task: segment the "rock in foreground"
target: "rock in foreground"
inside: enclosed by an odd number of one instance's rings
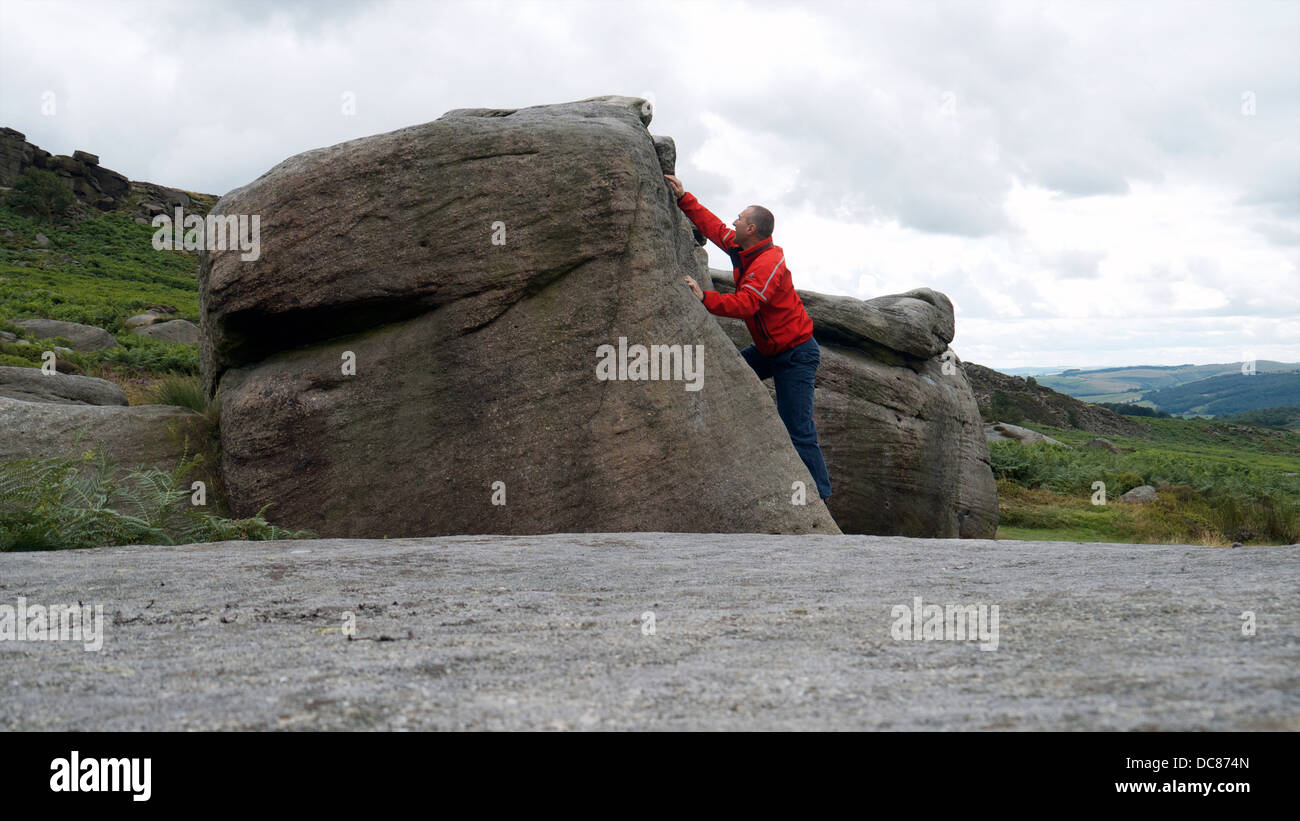
[[[727,729],[736,730],[1300,730],[1294,663],[1300,623],[1293,601],[1300,578],[1300,547],[1221,548],[1052,542],[624,533],[519,537],[244,542],[0,555],[1,603],[101,603],[107,623],[98,653],[69,642],[5,642],[0,649],[0,730]],[[894,639],[892,609],[924,603],[999,605],[998,649],[983,651],[977,642]],[[1257,615],[1255,636],[1242,636],[1243,610]],[[342,634],[349,613],[356,620],[354,641]]]

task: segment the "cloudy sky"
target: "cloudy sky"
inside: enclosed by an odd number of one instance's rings
[[[34,3],[0,0],[0,120],[53,154],[86,149],[129,178],[222,194],[298,152],[431,120],[454,107],[524,107],[614,93],[648,97],[656,106],[651,132],[675,137],[684,184],[728,223],[746,204],[765,204],[777,215],[776,234],[800,288],[867,298],[925,286],[947,293],[957,309],[956,351],[961,358],[998,368],[1231,362],[1249,358],[1300,361],[1300,2],[810,2],[428,2]],[[725,256],[711,248],[714,267],[728,267]],[[344,115],[344,94],[355,100],[355,114]]]

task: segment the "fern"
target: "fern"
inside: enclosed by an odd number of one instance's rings
[[[203,461],[200,455],[189,456],[187,446],[175,469],[169,472],[153,468],[135,469],[123,474],[119,465],[108,458],[102,447],[80,451],[82,435],[78,435],[68,456],[39,459],[24,459],[0,467],[0,550],[40,550],[132,544],[172,544],[220,540],[292,539],[316,536],[311,530],[296,531],[275,526],[263,518],[269,504],[252,517],[236,520],[197,510],[186,502],[191,491],[183,483],[186,475]]]

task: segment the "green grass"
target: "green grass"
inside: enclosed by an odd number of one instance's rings
[[[1106,436],[1121,449],[1120,453],[1081,447],[1096,436],[1087,432],[1040,425],[1025,425],[1074,447],[991,442],[990,455],[999,490],[1000,538],[1203,544],[1289,544],[1300,542],[1300,432],[1253,428],[1205,420],[1141,418],[1146,431],[1142,437]],[[1161,500],[1141,506],[1117,501],[1124,492],[1142,483],[1156,486]],[[1105,482],[1106,505],[1092,505],[1093,482]]]
[[[153,395],[154,403],[179,406],[202,412],[207,412],[210,404],[198,378],[194,376],[182,376],[165,378],[154,387]]]
[[[79,441],[66,456],[41,459],[25,459],[0,466],[0,551],[46,550],[141,544],[182,544],[207,541],[312,538],[314,532],[286,530],[271,524],[263,517],[269,504],[252,517],[233,520],[191,503],[192,489],[186,477],[203,459],[184,455],[173,472],[154,469],[123,469],[94,447],[82,451]]]
[[[43,353],[68,340],[41,340],[8,320],[43,316],[101,327],[113,334],[119,345],[107,350],[58,354],[86,374],[112,380],[124,388],[132,404],[159,403],[189,408],[205,414],[206,435],[200,435],[192,457],[186,440],[186,455],[173,473],[114,465],[92,448],[49,459],[27,459],[0,466],[0,550],[56,549],[114,544],[167,544],[229,539],[294,538],[310,533],[277,528],[264,518],[267,507],[249,519],[226,518],[225,490],[217,473],[206,470],[208,505],[198,508],[189,504],[191,490],[184,477],[199,465],[214,464],[219,457],[219,406],[208,401],[198,381],[199,346],[167,343],[127,332],[124,320],[152,306],[173,306],[179,317],[198,322],[197,255],[152,248],[153,227],[133,222],[127,213],[101,213],[87,208],[51,223],[27,217],[0,203],[0,327],[28,341],[30,345],[0,344],[0,365],[40,367]],[[43,248],[37,241],[38,232],[50,240]]]
[[[54,348],[51,341],[39,340],[2,321],[23,318],[50,318],[100,326],[114,335],[120,346],[109,350],[62,355],[89,375],[112,374],[124,369],[153,373],[198,374],[198,346],[161,342],[127,332],[123,321],[151,306],[162,305],[177,308],[177,316],[198,323],[197,255],[173,251],[156,251],[152,246],[153,227],[135,223],[127,214],[91,212],[51,224],[20,214],[0,202],[0,326],[33,342],[31,346],[0,344],[0,365],[39,366],[41,351]],[[35,236],[40,233],[49,238],[49,246],[40,247]],[[105,362],[115,365],[106,371],[102,366]]]

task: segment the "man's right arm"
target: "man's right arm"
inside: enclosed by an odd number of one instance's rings
[[[685,192],[678,200],[678,205],[686,215],[702,233],[724,251],[729,251],[734,244],[735,231],[725,226],[720,219],[706,208],[690,192]]]
[[[723,250],[729,253],[734,241],[735,231],[728,228],[713,214],[700,204],[692,194],[686,192],[679,179],[671,175],[664,175],[672,192],[677,195],[677,203],[700,232]]]

